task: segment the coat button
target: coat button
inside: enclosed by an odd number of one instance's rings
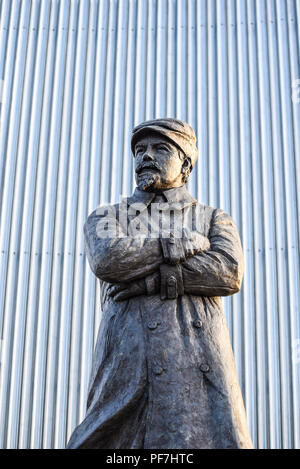
[[[170,276],[167,281],[168,285],[171,286],[175,285],[176,282],[176,278],[174,276]]]
[[[160,375],[162,374],[164,370],[161,366],[157,365],[156,364],[153,368],[153,373],[156,375]]]
[[[204,373],[208,372],[210,369],[209,365],[208,365],[204,363],[205,364],[201,364],[200,366],[200,370]]]
[[[193,326],[196,328],[201,328],[203,324],[201,320],[200,319],[196,319],[195,321],[194,319]]]
[[[148,324],[147,323],[149,329],[152,330],[156,329],[158,325],[158,322],[154,321],[149,321]]]

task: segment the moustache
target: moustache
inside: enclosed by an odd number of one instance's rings
[[[161,171],[161,170],[160,166],[156,163],[152,162],[148,162],[138,166],[135,170],[135,171],[138,175],[140,173],[145,169],[155,169],[159,171]]]

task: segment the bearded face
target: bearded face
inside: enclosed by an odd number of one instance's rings
[[[188,162],[184,157],[183,152],[166,137],[153,133],[148,133],[147,135],[138,140],[135,146],[135,164],[136,182],[139,189],[152,192],[156,192],[182,186],[185,182],[186,178],[184,176]]]

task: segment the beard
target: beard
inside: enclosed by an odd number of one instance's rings
[[[143,172],[138,175],[137,182],[138,188],[141,190],[150,192],[154,190],[159,180],[159,174],[157,174],[150,172]]]

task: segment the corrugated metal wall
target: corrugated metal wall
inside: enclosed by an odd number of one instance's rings
[[[0,308],[1,364],[0,439],[2,448],[62,448],[73,428],[84,417],[86,393],[93,348],[101,313],[98,287],[86,261],[83,244],[83,224],[88,214],[101,202],[117,202],[120,194],[129,196],[134,186],[132,159],[130,152],[130,131],[134,125],[149,118],[167,116],[187,120],[197,131],[200,156],[189,182],[189,189],[198,200],[229,211],[238,224],[246,258],[246,269],[242,291],[224,302],[252,437],[257,448],[300,448],[300,356],[299,275],[300,63],[300,1],[287,0],[1,0],[0,5],[0,77],[2,81],[0,143],[1,167],[1,261]]]

